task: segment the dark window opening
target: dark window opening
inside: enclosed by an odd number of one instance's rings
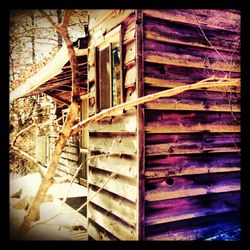
[[[104,41],[104,43],[97,47],[97,55],[96,59],[97,65],[96,64],[97,74],[97,89],[96,94],[97,94],[96,98],[97,102],[97,112],[117,105],[123,102],[122,72],[121,42],[120,32],[118,32],[110,38]]]

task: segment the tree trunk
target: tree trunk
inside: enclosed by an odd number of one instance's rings
[[[21,226],[16,236],[17,239],[23,239],[29,230],[32,222],[39,220],[40,216],[40,204],[44,201],[47,192],[53,183],[59,160],[61,156],[64,147],[71,134],[71,129],[75,123],[79,113],[79,106],[78,106],[80,98],[79,84],[77,62],[73,45],[69,37],[68,31],[67,29],[69,21],[71,15],[71,11],[67,10],[63,21],[62,25],[59,26],[54,23],[51,18],[45,11],[41,11],[56,30],[60,32],[64,39],[67,45],[70,61],[72,73],[72,100],[66,120],[64,125],[62,129],[59,133],[59,137],[56,141],[56,143],[52,158],[51,158],[47,172],[39,187],[39,188],[29,208]]]
[[[42,182],[39,187],[38,191],[26,215],[19,231],[17,235],[17,239],[22,239],[31,227],[31,222],[39,220],[40,216],[40,206],[44,199],[48,190],[52,185],[59,160],[64,147],[69,137],[70,137],[71,129],[75,121],[76,117],[78,117],[78,110],[79,110],[77,102],[73,102],[70,106],[68,115],[65,124],[62,129],[62,130],[59,134],[59,138],[57,139],[55,148],[53,154],[53,156],[50,162],[48,170]]]

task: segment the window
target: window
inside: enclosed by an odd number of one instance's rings
[[[96,68],[97,78],[97,89],[96,93],[97,107],[97,112],[117,105],[123,102],[122,72],[122,62],[121,29],[119,26],[112,35],[107,34],[103,43],[97,47],[97,55],[96,59],[97,64]]]

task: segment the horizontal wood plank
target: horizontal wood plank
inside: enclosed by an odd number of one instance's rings
[[[130,177],[136,178],[137,176],[137,164],[135,155],[122,155],[118,156],[113,155],[109,156],[106,156],[93,158],[89,161],[89,165],[93,167],[98,168],[103,170],[115,172],[119,166],[118,174],[124,175]]]
[[[197,90],[195,91],[189,91],[176,95],[172,97],[162,98],[157,99],[153,101],[145,103],[145,109],[164,110],[188,110],[207,111],[211,111],[234,112],[240,112],[240,93],[226,93],[207,91],[201,91]],[[156,93],[162,90],[161,88],[157,88],[147,87],[145,90],[145,95]]]
[[[129,227],[121,223],[113,218],[104,210],[99,208],[100,207],[95,206],[91,203],[90,202],[88,209],[89,214],[89,218],[97,223],[110,233],[116,237],[121,240],[136,240],[137,236],[134,228],[133,227]]]
[[[203,132],[207,131],[212,132],[240,132],[240,114],[235,112],[233,116],[231,113],[197,112],[188,112],[183,113],[179,112],[168,112],[151,110],[147,110],[145,116],[146,125],[144,130],[149,133],[184,133]]]
[[[123,38],[123,44],[125,45],[133,41],[134,39],[135,41],[135,28],[133,28],[129,30],[126,30],[125,34]]]
[[[239,153],[226,153],[211,154],[206,153],[206,154],[179,155],[155,156],[146,158],[146,163],[145,178],[156,178],[174,176],[178,176],[196,174],[214,173],[219,172],[223,172],[240,171],[241,158]]]
[[[136,224],[136,205],[115,195],[104,190],[100,192],[90,201],[93,203],[103,208],[110,213],[114,214],[115,215],[135,228]],[[96,190],[97,189],[93,190],[93,186],[92,185],[89,189],[89,194],[88,192],[89,197],[91,197],[95,194]]]
[[[240,210],[240,192],[229,192],[227,193],[217,194],[213,194],[188,198],[177,199],[173,200],[169,200],[157,202],[150,202],[145,205],[146,209],[146,225],[152,225],[182,220],[193,218],[201,217],[214,214],[218,214],[228,212]]]
[[[131,201],[134,202],[137,200],[137,194],[136,179],[132,178],[130,178],[120,175],[116,175],[116,176],[110,179],[106,184],[104,188],[104,189],[108,191]],[[89,170],[88,181],[89,183],[95,185],[99,187],[103,185],[107,180],[112,173],[113,172],[109,172],[98,169],[99,170],[92,168]]]
[[[223,232],[228,232],[228,231],[240,228],[240,224],[239,211],[235,212],[232,212],[220,214],[210,215],[199,218],[188,219],[175,222],[165,223],[157,225],[150,226],[146,228],[146,240],[172,240],[176,241],[181,240],[203,240],[212,236],[218,235]]]
[[[89,131],[92,132],[136,132],[136,111],[134,110],[129,110],[120,115],[113,116],[104,118],[94,123],[89,126]]]
[[[114,236],[107,231],[101,227],[96,223],[90,219],[89,218],[88,229],[88,235],[90,235],[93,239],[98,240],[111,241],[118,240],[118,238]]]
[[[91,133],[90,135],[89,144],[90,150],[93,150],[98,151],[102,153],[107,153],[126,154],[136,154],[137,150],[136,145],[136,136],[132,134],[120,134],[110,133],[106,132],[108,133]]]
[[[224,50],[239,53],[240,47],[240,35],[239,33],[223,31],[214,29],[213,30],[207,29],[203,30],[206,36],[206,39],[204,36],[197,27],[197,26],[175,22],[154,18],[146,18],[144,22],[145,36],[146,38],[166,42],[187,45],[204,48],[212,48],[211,45],[218,50]],[[207,39],[209,40],[211,44],[208,43]]]
[[[193,9],[195,10],[187,9],[179,9],[157,10],[145,9],[144,12],[145,16],[155,17],[160,19],[183,23],[192,24],[198,26],[199,25],[203,28],[217,29],[226,30],[234,32],[239,32],[240,28],[240,12],[236,10],[223,10],[201,9]]]
[[[228,53],[220,51],[221,56],[218,56],[217,52],[213,50],[207,49],[202,49],[191,46],[187,47],[183,45],[166,43],[145,39],[144,44],[145,47],[144,56],[145,61],[153,63],[172,65],[182,66],[194,68],[202,68],[206,69],[209,68],[215,70],[225,71],[230,72],[240,72],[240,56],[236,54],[232,55],[232,56]],[[223,58],[222,60],[221,55]]]
[[[207,69],[187,67],[182,66],[168,65],[161,64],[155,63],[149,63],[145,62],[145,65],[144,69],[145,73],[144,81],[146,85],[164,88],[171,88],[181,86],[188,84],[191,84],[210,77],[214,75],[214,76],[218,77],[222,77],[222,78],[226,76],[226,72],[222,71],[218,71],[207,68]],[[225,92],[229,91],[236,92],[240,92],[239,88],[225,87],[214,87],[207,90],[214,91],[221,91]],[[231,72],[228,76],[234,78],[240,78],[240,73]]]
[[[133,66],[126,70],[125,75],[124,87],[129,87],[127,86],[135,85],[136,81],[136,65]]]
[[[153,180],[148,179],[146,182],[146,186],[145,201],[157,201],[161,200],[177,198],[195,196],[208,194],[215,193],[220,193],[240,190],[240,172],[233,172],[231,173],[205,174],[206,175],[196,175],[181,177],[171,177],[171,179],[166,178],[152,179]]]
[[[124,57],[124,65],[126,65],[133,61],[134,59],[135,61],[135,57],[136,53],[135,54],[136,48],[136,44],[134,39],[133,41],[127,44],[126,44],[125,48]]]
[[[208,153],[229,152],[240,152],[240,135],[234,134],[236,135],[228,134],[215,134],[209,133],[205,134],[201,134],[181,135],[164,135],[166,134],[158,135],[148,135],[146,140],[151,144],[146,145],[146,155],[150,156],[153,155],[184,154]]]

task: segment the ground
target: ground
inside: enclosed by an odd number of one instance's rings
[[[69,183],[62,184],[56,184],[52,186],[48,193],[53,200],[49,199],[51,201],[42,203],[40,210],[40,222],[48,219],[59,213],[61,214],[48,222],[40,224],[32,228],[25,237],[25,240],[87,240],[86,225],[86,218],[78,213],[73,213],[75,210],[66,204],[62,204],[61,200],[68,189]],[[13,240],[18,228],[19,228],[26,213],[25,206],[29,197],[34,196],[42,179],[39,174],[32,174],[22,177],[13,178],[13,176],[10,177],[10,196],[11,196],[21,190],[21,194],[19,198],[10,198],[10,236]],[[74,184],[68,197],[86,196],[86,190],[81,185]],[[21,202],[23,199],[24,203]]]

